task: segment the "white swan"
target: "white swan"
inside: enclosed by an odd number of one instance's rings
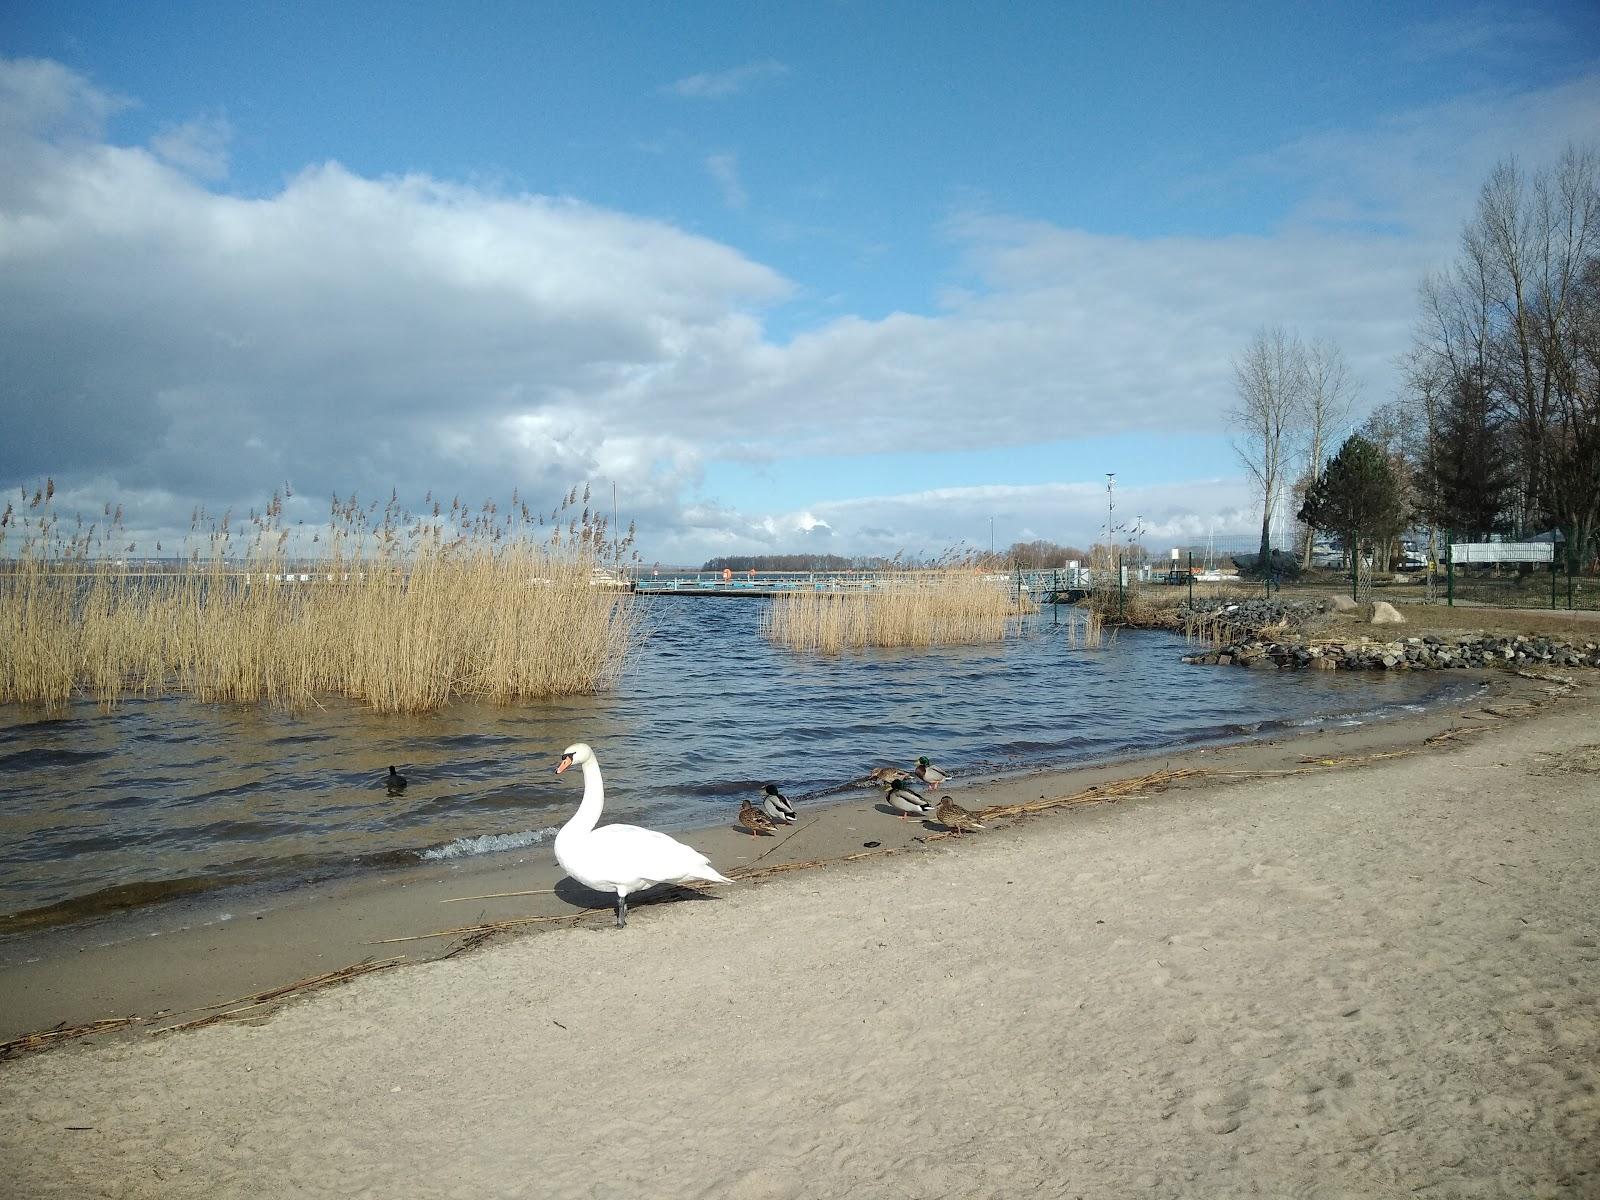
[[[582,768],[585,787],[579,810],[559,831],[554,842],[555,858],[568,875],[593,890],[614,892],[617,897],[617,927],[626,926],[628,894],[659,883],[698,881],[729,883],[734,882],[715,870],[705,856],[665,834],[635,826],[615,824],[595,829],[604,803],[604,784],[596,757],[588,744],[578,743],[566,748],[556,769],[558,775],[575,763]]]

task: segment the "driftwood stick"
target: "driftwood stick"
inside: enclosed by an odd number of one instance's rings
[[[265,991],[219,1004],[207,1006],[211,1010],[258,1004],[295,992],[311,990],[360,975],[390,968],[405,960],[405,954],[396,957],[376,962],[369,959],[332,971],[309,977]]]
[[[490,939],[498,931],[487,929],[465,937],[462,942],[441,956],[441,961],[449,959],[475,948]]]
[[[578,920],[585,916],[597,913],[608,913],[612,911],[610,906],[598,908],[590,908],[574,913],[539,916],[528,916],[511,918],[427,933],[372,941],[364,944],[373,945],[382,945],[424,940],[440,937],[469,936],[483,931],[494,932],[527,924],[552,923]]]
[[[549,895],[554,894],[554,889],[539,889],[535,890],[516,891],[461,897],[445,898],[438,903],[451,903],[474,900],[521,897],[537,895]]]
[[[136,1016],[101,1019],[70,1027],[66,1026],[64,1022],[53,1028],[24,1035],[0,1044],[0,1060],[17,1053],[41,1049],[67,1040],[103,1032],[108,1032],[141,1022],[143,1018]]]
[[[803,829],[814,823],[818,819],[814,816],[803,825],[799,824],[795,825],[789,833],[781,838],[750,863],[742,868],[738,868],[730,874],[730,878],[744,878],[759,863],[770,854],[784,845]]]
[[[177,1032],[199,1029],[244,1015],[260,1015],[267,1002],[258,1002],[216,1013],[180,1024],[160,1028],[153,1031],[153,1035],[157,1036]]]

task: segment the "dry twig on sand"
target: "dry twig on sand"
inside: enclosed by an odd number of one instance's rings
[[[198,1019],[157,1029],[153,1033],[162,1034],[200,1028],[223,1021],[246,1016],[259,1015],[259,1011],[270,1002],[295,994],[311,991],[363,975],[395,967],[405,960],[406,956],[401,956],[379,961],[365,960],[334,971],[308,977],[252,995],[208,1007],[223,1010]]]
[[[142,1021],[138,1015],[97,1020],[69,1027],[63,1023],[51,1029],[27,1034],[0,1044],[0,1060],[14,1055],[47,1048],[75,1038],[117,1030]]]
[[[609,913],[614,910],[609,906],[589,908],[573,913],[538,916],[516,917],[426,933],[376,940],[365,944],[372,945],[384,945],[424,940],[441,937],[470,936],[485,932],[492,933],[528,924],[573,922],[595,913]]]
[[[1207,775],[1208,771],[1196,768],[1184,768],[1176,770],[1164,770],[1129,779],[1100,784],[1069,795],[1020,804],[991,806],[978,811],[975,815],[982,819],[1015,817],[1045,811],[1059,807],[1125,798],[1131,795],[1148,791],[1161,791],[1175,782]],[[928,841],[944,835],[929,835]]]
[[[461,943],[442,955],[440,961],[450,959],[477,947],[489,940],[497,931],[490,929],[485,929],[464,937]]]

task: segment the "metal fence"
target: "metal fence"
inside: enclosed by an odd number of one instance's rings
[[[1529,542],[1451,543],[1446,546],[1446,603],[1526,608],[1581,609],[1600,609],[1600,577],[1582,572],[1561,542],[1535,541]]]

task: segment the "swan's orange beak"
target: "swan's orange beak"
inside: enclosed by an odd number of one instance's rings
[[[564,755],[555,769],[555,771],[558,775],[562,773],[572,765],[573,760],[570,755]]]

